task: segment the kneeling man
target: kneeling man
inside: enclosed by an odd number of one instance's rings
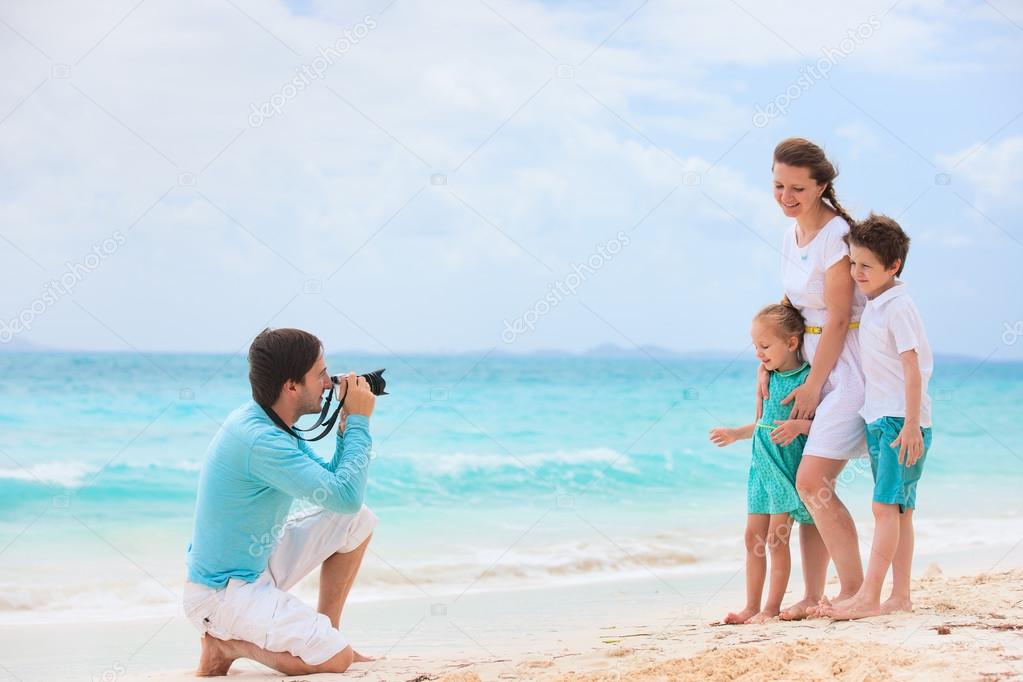
[[[237,658],[250,658],[287,675],[345,671],[353,661],[369,660],[355,652],[339,629],[342,610],[378,519],[363,503],[371,450],[368,422],[376,401],[365,380],[350,373],[332,459],[324,462],[290,429],[302,415],[320,412],[322,394],[332,387],[318,337],[297,329],[263,330],[249,348],[249,377],[253,398],[230,414],[210,444],[200,475],[192,540],[187,551],[188,571],[183,600],[185,613],[202,634],[198,676],[226,675]],[[316,610],[287,591],[315,568],[320,567],[319,602]],[[288,519],[293,499],[306,499],[319,507],[316,511]]]

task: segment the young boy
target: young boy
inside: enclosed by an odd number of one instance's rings
[[[834,619],[845,620],[911,610],[910,587],[914,534],[912,520],[916,499],[916,488],[931,441],[931,409],[926,387],[933,370],[933,357],[919,313],[899,276],[904,268],[910,240],[895,220],[886,216],[873,214],[853,227],[845,238],[849,246],[852,277],[868,301],[860,319],[859,338],[866,389],[862,415],[866,423],[866,436],[874,481],[873,504],[875,531],[867,573],[860,589],[853,597],[824,608],[824,614]],[[889,566],[893,574],[893,590],[888,600],[881,604],[881,591]]]

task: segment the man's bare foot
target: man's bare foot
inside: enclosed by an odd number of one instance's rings
[[[828,607],[823,610],[822,615],[833,620],[851,620],[881,615],[880,606],[877,601],[872,602],[865,598],[858,597],[853,599],[843,601],[840,605]]]
[[[885,615],[901,612],[913,612],[913,607],[912,603],[909,598],[892,596],[880,605],[880,614]]]
[[[779,615],[779,610],[775,609],[764,609],[746,621],[747,624],[763,624],[778,617]]]
[[[804,598],[804,599],[790,606],[779,613],[779,619],[786,621],[798,621],[807,618],[809,609],[817,606],[818,602],[812,599]]]
[[[231,666],[238,656],[234,655],[230,643],[213,637],[206,633],[201,640],[201,647],[200,660],[195,675],[206,677],[227,675]]]
[[[737,613],[728,613],[723,620],[723,624],[743,624],[758,613],[759,609],[748,607]]]
[[[370,662],[376,660],[372,657],[369,657],[361,654],[353,649],[353,663],[366,662]]]

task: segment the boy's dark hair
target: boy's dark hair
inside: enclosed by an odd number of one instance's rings
[[[905,265],[908,254],[910,239],[896,221],[888,216],[871,213],[868,218],[853,225],[844,237],[845,242],[850,245],[855,245],[869,250],[876,255],[886,268],[891,267],[898,260],[900,264],[896,276],[901,275]]]
[[[287,380],[301,383],[307,373],[314,365],[322,351],[322,344],[316,336],[302,330],[291,328],[272,329],[266,328],[255,337],[248,351],[249,377],[253,400],[261,406],[270,407],[278,398]]]

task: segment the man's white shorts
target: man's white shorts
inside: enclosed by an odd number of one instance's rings
[[[287,591],[334,553],[346,553],[355,550],[370,536],[379,519],[364,505],[358,513],[346,515],[321,509],[288,520],[285,531],[270,557],[267,570],[252,584],[233,577],[224,588],[216,589],[186,581],[184,590],[183,605],[186,616],[199,631],[223,640],[245,640],[271,652],[289,652],[310,665],[323,664],[350,644],[338,629],[333,628],[328,618]]]

